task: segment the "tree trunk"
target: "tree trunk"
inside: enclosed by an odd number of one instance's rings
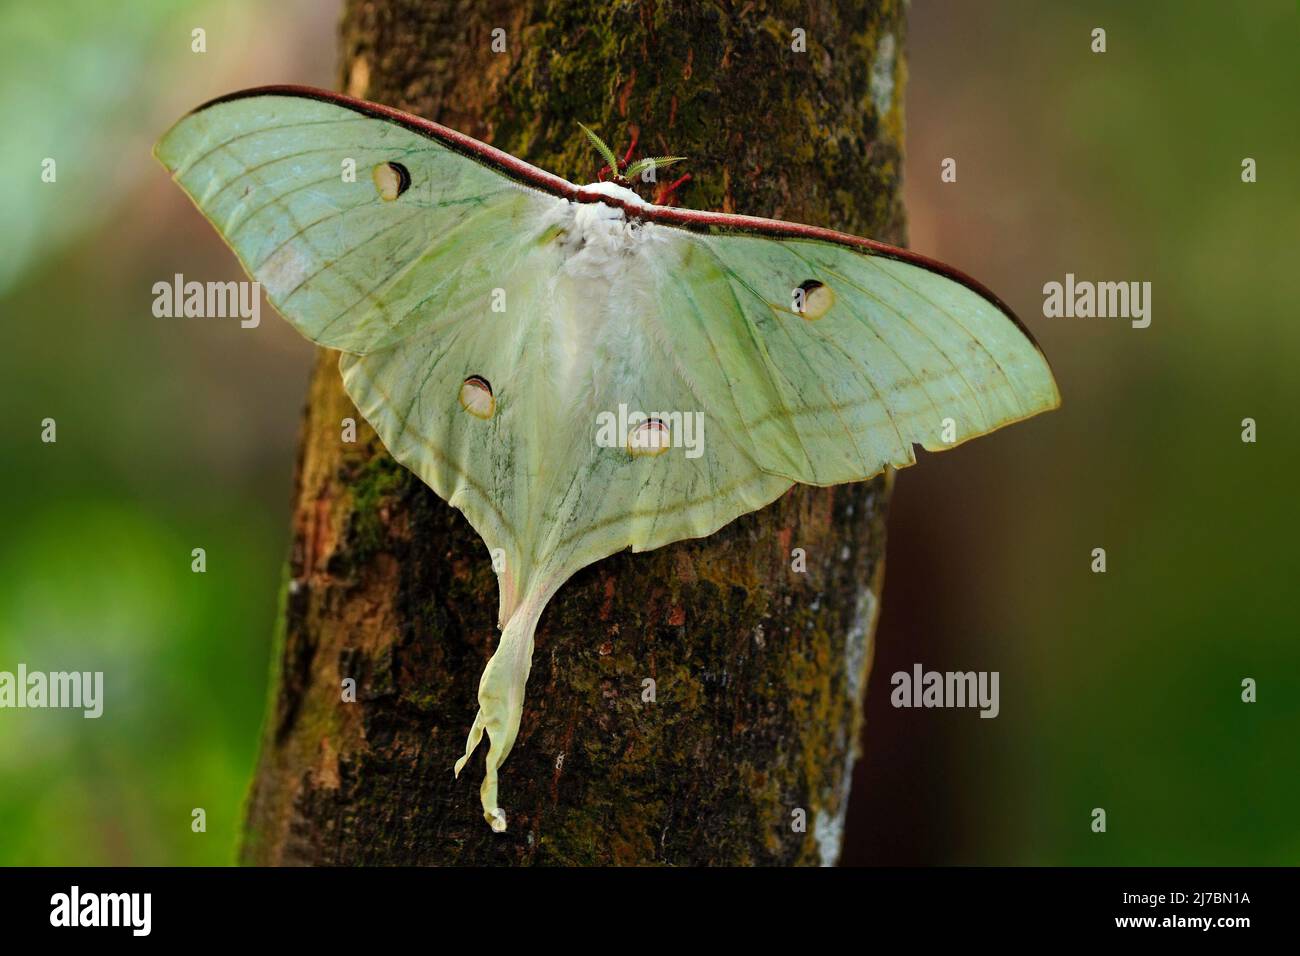
[[[802,486],[711,536],[643,554],[620,553],[581,572],[561,589],[541,618],[519,738],[500,776],[511,828],[496,835],[483,820],[477,792],[485,746],[456,781],[451,772],[475,713],[477,681],[496,641],[497,589],[486,549],[462,516],[391,459],[342,391],[335,353],[321,352],[312,378],[297,470],[293,547],[263,751],[250,796],[243,861],[256,864],[801,864],[834,862],[838,856],[882,572],[888,477],[824,490]],[[436,119],[579,183],[593,180],[598,162],[575,123],[581,119],[622,149],[633,126],[641,130],[641,154],[689,156],[683,205],[799,220],[898,242],[903,237],[899,194],[903,11],[897,2],[742,3],[436,2],[429,0],[350,0],[342,23],[345,91]],[[357,442],[341,442],[341,421],[358,419]],[[345,678],[356,679],[357,702],[341,700]]]

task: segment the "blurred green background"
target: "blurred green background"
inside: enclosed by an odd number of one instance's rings
[[[1295,642],[1297,382],[1300,208],[1296,4],[915,2],[909,40],[907,201],[913,246],[981,278],[1025,317],[1054,363],[1065,407],[900,473],[890,527],[889,566],[844,863],[1289,864],[1300,862],[1300,653]],[[243,278],[232,256],[148,154],[154,139],[188,108],[225,91],[274,81],[334,85],[336,6],[333,2],[68,2],[0,5],[0,182],[0,316],[12,341],[0,358],[5,433],[0,485],[0,670],[105,670],[105,717],[93,721],[62,711],[0,711],[0,864],[230,864],[259,735],[288,524],[293,460],[311,349],[266,307],[255,331],[228,320],[153,318],[151,285],[178,272],[208,281]],[[937,670],[1000,670],[1001,716],[889,707],[889,674],[918,662]],[[1042,318],[1042,286],[1070,272],[1081,279],[1151,281],[1153,324],[1141,331],[1120,320]],[[1241,678],[1258,680],[1259,703],[1240,702]],[[1242,418],[1258,420],[1259,442],[1241,443]],[[57,184],[39,181],[42,158],[57,159]],[[1107,53],[1089,52],[1092,28],[1107,29]],[[207,549],[207,574],[190,573],[193,547]],[[1108,573],[1090,573],[1094,547],[1107,549]],[[1242,158],[1258,161],[1258,183],[1241,183]],[[1092,808],[1107,809],[1108,833],[1090,831]],[[207,54],[190,52],[192,28],[207,30]],[[57,419],[58,443],[38,440],[45,417]],[[939,181],[943,158],[957,159],[957,183]],[[207,833],[190,831],[194,807],[207,810]]]

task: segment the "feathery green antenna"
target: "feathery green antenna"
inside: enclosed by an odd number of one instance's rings
[[[617,181],[633,180],[647,171],[653,171],[684,160],[686,157],[675,156],[643,157],[628,165],[618,159],[612,150],[598,135],[580,121],[578,124],[609,167],[611,177]]]
[[[578,124],[605,161],[609,166],[611,173],[615,175],[619,175],[619,163],[613,152],[598,135],[585,125],[580,122]]]
[[[685,160],[687,157],[673,156],[665,157],[645,157],[634,162],[623,171],[622,175],[628,179],[633,179],[647,170],[655,170]]]

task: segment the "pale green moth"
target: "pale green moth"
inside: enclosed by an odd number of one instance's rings
[[[551,595],[580,568],[624,548],[641,551],[708,534],[777,498],[796,482],[823,485],[862,480],[915,462],[914,443],[934,452],[1058,406],[1059,396],[1048,364],[1028,333],[990,292],[953,269],[900,249],[814,227],[650,204],[626,186],[627,168],[592,134],[616,181],[577,186],[461,134],[402,112],[316,89],[277,87],[245,91],[211,102],[182,119],[156,146],[156,155],[223,237],[284,317],[314,343],[338,350],[345,389],[392,455],[467,517],[498,562],[501,639],[480,680],[477,714],[457,774],[487,732],[489,745],[481,797],[485,818],[499,832],[507,823],[497,795],[498,770],[517,737],[538,620]],[[707,426],[692,450],[676,440],[695,411]],[[597,434],[622,405],[624,435]],[[349,159],[358,174],[341,175]]]

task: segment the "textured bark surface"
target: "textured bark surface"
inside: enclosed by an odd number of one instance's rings
[[[476,711],[476,683],[496,641],[496,584],[485,547],[462,517],[389,457],[342,391],[334,353],[322,352],[312,379],[298,463],[293,547],[263,752],[250,795],[243,861],[266,864],[790,864],[831,863],[838,853],[883,565],[886,478],[826,490],[801,487],[711,536],[639,555],[621,553],[584,570],[561,589],[541,619],[520,734],[500,780],[511,829],[494,835],[483,821],[478,796],[485,745],[456,781],[451,770]],[[681,195],[685,206],[795,219],[897,242],[903,237],[899,195],[903,12],[898,3],[635,3],[352,0],[344,15],[342,85],[346,92],[429,116],[577,182],[592,181],[598,162],[574,122],[591,124],[621,151],[632,126],[640,128],[643,155],[686,154],[694,180]],[[341,443],[341,421],[358,419],[357,442]],[[341,700],[341,682],[357,681],[358,701]],[[506,53],[491,50],[496,28],[505,30]],[[807,52],[792,51],[796,28],[805,31]],[[793,570],[795,548],[806,554],[806,572]]]

